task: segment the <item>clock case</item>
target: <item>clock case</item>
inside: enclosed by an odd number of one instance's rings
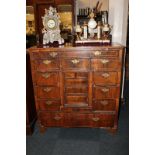
[[[60,32],[60,23],[61,23],[59,14],[57,12],[56,8],[54,8],[51,6],[50,5],[49,10],[45,9],[45,14],[42,18],[43,26],[44,26],[42,30],[43,36],[43,45],[55,44],[54,43],[54,42],[58,42],[59,46],[60,45],[64,44],[64,39],[61,37]],[[49,27],[48,22],[50,21],[54,21],[55,23],[54,27]]]

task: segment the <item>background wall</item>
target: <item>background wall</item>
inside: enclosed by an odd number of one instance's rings
[[[113,38],[113,42],[115,42],[122,43],[120,44],[126,45],[127,31],[127,27],[128,11],[128,0],[109,0],[109,24],[113,25],[113,29],[112,34]]]

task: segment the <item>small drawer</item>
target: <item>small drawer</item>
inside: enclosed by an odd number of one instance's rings
[[[80,52],[76,51],[73,51],[69,52],[63,52],[61,53],[61,57],[65,57],[74,58],[78,58],[76,57],[81,58],[89,58],[90,57],[90,53],[86,51],[82,51]]]
[[[49,112],[40,112],[39,114],[39,118],[41,122],[41,126],[42,125],[46,127],[55,126],[57,127],[58,125],[58,127],[63,125],[64,117],[63,119],[63,114],[61,113],[57,113],[51,112],[53,113]]]
[[[104,70],[120,70],[121,68],[121,62],[120,62],[118,58],[118,60],[116,59],[117,60],[106,58],[102,58],[104,59],[91,59],[91,68],[96,71],[101,70],[101,71]]]
[[[115,115],[113,114],[93,114],[95,115],[91,118],[93,123],[93,127],[113,127],[114,125]]]
[[[79,95],[81,96],[73,95],[66,95],[65,99],[65,103],[68,104],[72,104],[70,105],[74,104],[72,105],[76,104],[74,105],[79,104],[80,105],[81,103],[84,107],[85,104],[87,107],[88,103],[88,97],[85,95]]]
[[[65,85],[68,86],[72,85],[75,86],[87,85],[88,83],[88,79],[65,79]]]
[[[113,85],[121,83],[120,82],[121,76],[120,72],[93,72],[93,80],[95,85],[106,85],[104,84]]]
[[[80,58],[74,59],[75,58],[71,59],[62,59],[62,68],[65,69],[76,69],[85,70],[89,69],[90,66],[89,59],[78,59]]]
[[[45,51],[47,52],[43,51],[42,52],[40,51],[38,52],[33,52],[32,55],[33,59],[49,59],[56,58],[60,55],[59,54],[58,52],[50,51]]]
[[[39,109],[42,110],[46,110],[59,111],[60,110],[61,100],[37,100],[38,106],[39,104]]]
[[[60,65],[59,60],[60,59],[43,59],[45,60],[38,59],[40,60],[36,60],[35,63],[35,67],[37,71],[48,72],[52,71],[53,70],[58,70],[60,68],[59,63]]]
[[[103,57],[101,56],[106,57],[104,56],[109,57],[118,57],[119,55],[119,51],[117,50],[108,49],[106,50],[98,50],[91,52],[91,57]]]
[[[60,98],[60,88],[58,87],[46,87],[38,86],[40,87],[36,87],[36,94],[38,98],[44,99],[48,98],[49,99],[55,99]]]
[[[86,72],[66,72],[68,73],[64,73],[66,79],[67,78],[88,78],[88,73]]]
[[[82,94],[80,93],[88,93],[88,87],[80,86],[82,87],[66,87],[65,89],[65,93],[67,94],[78,93]]]
[[[113,86],[109,87],[111,86],[101,87],[96,86],[95,88],[94,86],[94,94],[93,92],[94,96],[94,99],[101,100],[108,98],[119,98],[120,96],[120,87],[111,87]]]
[[[93,101],[92,108],[93,106],[93,110],[98,111],[115,111],[116,105],[116,100],[110,99],[105,99],[103,100],[97,100]]]
[[[64,116],[64,121],[66,126],[77,127],[91,127],[93,122],[92,121],[93,114],[87,114],[73,113],[66,113]]]
[[[36,72],[35,76],[36,84],[39,85],[47,85],[58,86],[59,84],[59,74],[56,72],[43,72],[45,73],[40,72]]]

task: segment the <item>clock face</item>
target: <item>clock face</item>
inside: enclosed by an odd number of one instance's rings
[[[54,28],[56,25],[55,21],[53,19],[49,19],[51,20],[48,20],[47,25],[50,29]]]

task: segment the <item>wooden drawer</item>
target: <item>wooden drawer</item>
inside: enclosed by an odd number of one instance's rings
[[[75,69],[86,70],[90,68],[90,66],[89,59],[78,59],[80,58],[76,59],[72,58],[74,59],[62,59],[62,68],[65,69]]]
[[[80,103],[82,105],[87,105],[88,103],[88,99],[87,95],[79,95],[81,96],[75,95],[66,95],[65,100],[65,104],[72,104],[70,105],[74,104],[72,105],[76,104],[74,105],[78,104],[80,107]]]
[[[68,86],[73,85],[74,86],[87,85],[88,83],[88,79],[84,79],[86,78],[82,79],[65,79],[65,85]]]
[[[105,114],[97,113],[99,114],[94,114],[93,118],[92,119],[93,123],[93,127],[113,127],[114,125],[114,121],[115,115],[113,114]]]
[[[48,59],[55,58],[59,57],[59,53],[57,52],[45,51],[47,52],[43,51],[38,51],[40,52],[33,52],[32,54],[32,58],[35,59]]]
[[[44,87],[38,86],[40,87],[36,87],[36,94],[37,98],[46,99],[46,98],[49,99],[55,99],[60,98],[60,88],[58,87]]]
[[[35,76],[36,84],[39,85],[47,85],[58,86],[59,84],[59,73],[57,72],[43,72],[45,73],[40,72],[36,72]]]
[[[116,100],[110,99],[106,99],[102,100],[94,100],[92,105],[93,109],[93,110],[98,111],[115,111],[116,105]]]
[[[120,96],[120,87],[113,87],[115,86],[111,87],[113,86],[100,87],[96,86],[95,88],[94,86],[94,91],[93,96],[94,94],[94,99],[100,100],[108,98],[119,98]]]
[[[84,113],[86,114],[82,113],[65,113],[64,116],[64,123],[66,126],[75,127],[113,127],[114,125],[114,119],[115,115],[111,114],[102,114]]]
[[[65,89],[65,93],[69,94],[76,93],[81,93],[79,94],[84,93],[88,93],[88,87],[83,86],[79,87],[68,87],[68,85]]]
[[[63,114],[62,113],[58,113],[54,112],[56,113],[52,112],[53,113],[49,112],[39,112],[39,117],[41,124],[42,125],[46,127],[55,126],[57,127],[58,125],[58,127],[63,125]]]
[[[91,57],[118,57],[119,55],[119,50],[108,49],[106,50],[100,50],[92,51],[91,53]]]
[[[95,114],[91,113],[92,114],[88,113],[68,113],[52,112],[39,112],[39,117],[41,124],[42,125],[46,127],[54,126],[59,127],[59,126],[74,127],[113,127],[114,125],[114,121],[115,115],[113,114],[105,114],[99,113]]]
[[[75,58],[79,57],[77,58],[89,58],[90,57],[90,53],[86,51],[76,52],[78,51],[74,51],[70,52],[63,52],[61,53],[61,57],[66,57]]]
[[[75,127],[91,127],[93,122],[92,123],[93,114],[87,114],[73,113],[65,113],[64,117],[64,121],[66,126]]]
[[[39,104],[39,109],[42,110],[46,110],[59,111],[60,109],[61,101],[59,100],[37,100],[38,106]]]
[[[65,78],[88,78],[88,72],[67,72],[65,73],[64,74]]]
[[[121,83],[120,82],[121,76],[120,72],[93,72],[93,80],[95,85],[106,85],[104,84],[113,85]]]
[[[100,70],[98,71],[103,70],[113,70],[111,71],[116,70],[120,70],[121,68],[121,62],[117,59],[104,58],[102,59],[91,59],[91,68],[94,70],[98,70],[96,71]]]
[[[53,70],[58,70],[60,68],[59,63],[60,65],[59,60],[60,59],[45,59],[43,60],[39,59],[34,61],[35,64],[34,64],[37,71],[45,72],[49,72]]]

